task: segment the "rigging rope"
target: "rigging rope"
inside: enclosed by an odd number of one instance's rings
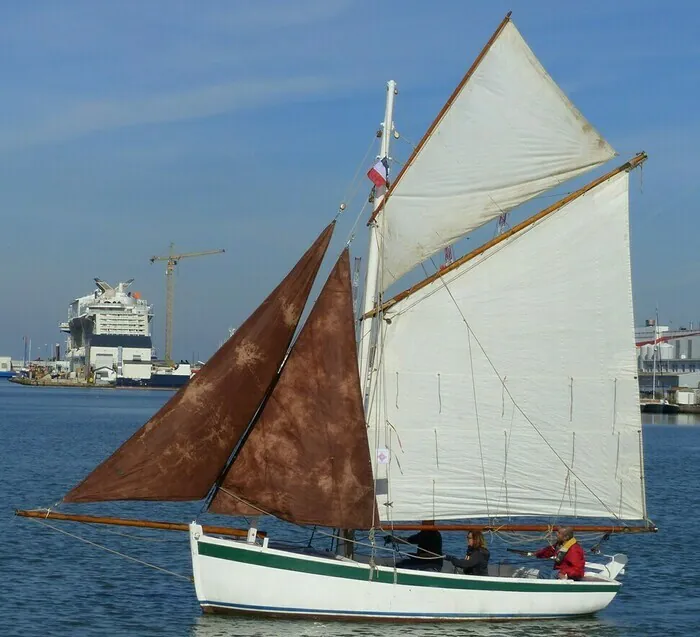
[[[454,297],[443,275],[439,275],[438,279],[443,287],[433,290],[420,299],[415,299],[414,306],[444,288],[451,299],[467,329],[468,339],[472,336],[498,379],[511,402],[525,420],[534,430],[544,443],[561,463],[584,487],[602,506],[613,518],[622,521],[621,516],[614,512],[588,485],[583,479],[579,477],[551,444],[514,398],[496,367],[472,329],[461,308]],[[540,223],[535,223],[508,241],[503,242],[491,253],[487,253],[483,259],[472,265],[474,267],[522,237]],[[456,275],[453,280],[462,277],[470,268]],[[413,306],[408,306],[395,314],[403,314]],[[471,340],[469,340],[470,364],[472,360],[471,351]],[[472,385],[474,380],[472,373]]]
[[[540,430],[519,405],[510,392],[507,386],[503,383],[503,387],[512,403],[518,411],[538,435],[549,449],[562,464],[591,494],[615,519],[621,519],[588,485],[583,479],[579,477],[551,444]],[[500,380],[501,377],[492,361],[471,329],[459,306],[457,306],[460,313],[467,327],[468,331],[472,334],[492,369]]]
[[[346,537],[338,533],[325,531],[315,526],[312,530],[312,536],[316,534],[338,540],[369,548],[373,550],[379,550],[392,551],[393,549],[378,547],[374,542],[372,531],[370,529],[370,543]],[[221,490],[230,496],[248,506],[257,510],[263,515],[267,515],[273,517],[277,517],[272,513],[265,510],[237,495],[221,487]],[[288,523],[301,529],[308,529],[308,526],[285,520]]]
[[[133,534],[121,532],[107,527],[102,528],[103,532],[122,537],[135,540],[147,542],[164,543],[172,543],[179,542],[179,540],[172,538],[153,538],[142,535]]]
[[[366,151],[346,192],[346,197],[344,201],[348,202],[353,200],[356,196],[363,182],[357,180],[361,172],[366,165],[368,157],[373,147],[376,143],[376,136],[373,136],[369,146]],[[354,239],[357,227],[360,220],[364,214],[368,201],[366,197],[364,203],[354,221],[345,244],[350,245]],[[342,203],[341,210],[342,212]]]
[[[471,338],[471,329],[468,329],[467,335],[468,337],[468,345],[470,369],[474,402],[474,408],[481,467],[486,508],[487,515],[490,520],[491,517],[490,512],[485,463],[482,442],[481,431],[479,417],[478,404],[475,379]],[[456,300],[451,291],[443,281],[445,289],[456,306],[458,307]],[[431,256],[431,263],[437,268]],[[440,276],[440,281],[444,280]]]
[[[412,150],[416,150],[416,144],[407,138],[402,134],[399,137],[399,139],[407,143],[412,149]]]
[[[346,196],[344,201],[349,201],[356,195],[359,188],[358,178],[361,172],[366,166],[368,158],[376,142],[376,135],[373,135],[369,145],[360,163],[359,163],[355,173],[346,191]]]
[[[472,382],[472,387],[474,402],[475,417],[477,430],[477,436],[478,440],[481,466],[485,500],[486,504],[487,516],[491,518],[490,512],[485,465],[482,442],[478,408],[474,370],[471,337],[471,329],[468,329],[468,344],[470,367],[470,371]],[[451,291],[447,291],[456,305],[456,301],[452,295]]]
[[[360,219],[364,214],[365,208],[367,207],[368,201],[365,201],[363,205],[355,219],[348,235],[345,245],[348,246],[351,244],[355,237],[357,227]]]
[[[35,522],[43,525],[53,530],[105,551],[121,557],[125,559],[154,569],[161,572],[172,575],[175,577],[192,582],[193,576],[186,576],[181,574],[134,557],[87,539],[78,535],[59,528],[43,520],[35,518],[28,518]]]

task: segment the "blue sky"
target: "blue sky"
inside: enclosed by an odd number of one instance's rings
[[[546,68],[587,117],[620,153],[620,162],[641,149],[650,154],[641,180],[638,171],[632,179],[632,260],[637,323],[652,315],[658,302],[661,321],[679,325],[700,319],[697,226],[692,223],[700,193],[696,147],[700,144],[700,21],[695,3],[642,0],[574,3],[529,0],[351,2],[346,0],[147,2],[40,1],[4,3],[0,34],[3,47],[3,98],[0,102],[0,299],[0,354],[22,355],[22,335],[31,336],[35,348],[64,340],[57,327],[71,299],[90,292],[94,276],[114,283],[134,277],[135,286],[155,307],[154,341],[162,354],[165,295],[164,267],[148,263],[150,255],[166,253],[170,240],[183,252],[225,247],[227,254],[184,261],[176,278],[174,357],[209,356],[231,327],[239,324],[274,286],[333,215],[344,198],[382,117],[385,80],[396,79],[400,89],[395,115],[397,128],[415,143],[507,11]],[[331,252],[340,251],[359,207],[352,204],[337,229]],[[399,141],[393,155],[406,157],[411,147]],[[364,252],[364,235],[359,234],[355,252]],[[355,203],[368,193],[364,182]]]

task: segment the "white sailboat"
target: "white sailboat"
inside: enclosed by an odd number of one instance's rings
[[[605,608],[617,594],[626,557],[618,555],[601,564],[588,563],[583,580],[541,579],[508,566],[491,567],[488,577],[405,569],[375,542],[376,533],[404,528],[410,521],[488,520],[436,528],[550,530],[554,519],[598,522],[597,529],[618,533],[655,530],[647,518],[633,327],[628,222],[628,173],[646,158],[641,154],[389,300],[384,291],[417,265],[480,226],[561,183],[607,162],[615,153],[546,73],[507,15],[393,183],[378,191],[372,216],[360,340],[356,347],[349,254],[344,250],[291,350],[291,340],[333,229],[329,226],[285,279],[196,376],[138,432],[65,497],[66,502],[117,500],[208,500],[208,511],[232,515],[272,515],[292,523],[336,529],[338,552],[292,550],[249,527],[244,538],[228,539],[194,521],[189,527],[195,589],[202,610],[275,616],[402,621],[446,621],[564,617],[589,614]],[[389,157],[396,85],[388,82],[380,159]],[[353,530],[369,530],[365,554],[352,550]]]

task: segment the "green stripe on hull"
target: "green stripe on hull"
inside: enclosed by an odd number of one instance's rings
[[[410,573],[400,570],[381,570],[375,569],[372,580],[380,583],[451,589],[494,590],[499,591],[563,593],[570,592],[615,592],[619,590],[619,584],[586,583],[574,584],[559,583],[510,581],[507,577],[499,581],[461,577],[450,578]],[[368,569],[332,561],[324,562],[308,560],[291,556],[282,556],[265,552],[242,549],[203,542],[197,542],[199,555],[283,570],[355,580],[368,581]]]

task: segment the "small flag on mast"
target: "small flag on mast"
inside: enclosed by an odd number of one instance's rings
[[[368,178],[373,182],[376,187],[381,187],[386,185],[388,177],[388,162],[386,157],[376,163],[367,173]]]

